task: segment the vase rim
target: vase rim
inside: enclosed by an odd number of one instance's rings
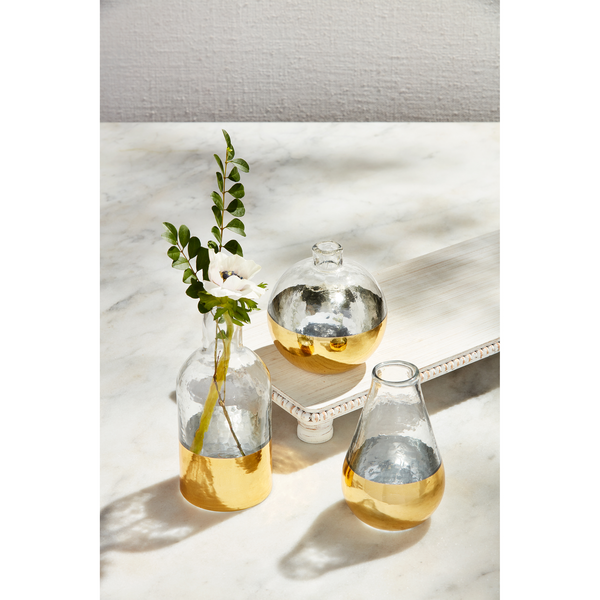
[[[337,242],[331,240],[329,241],[322,241],[314,244],[312,248],[313,252],[317,252],[325,254],[334,254],[340,251],[344,248]]]
[[[372,375],[373,379],[378,382],[393,387],[402,387],[413,386],[420,382],[420,373],[418,367],[412,363],[400,360],[390,360],[379,363],[373,368]],[[381,371],[386,370],[389,372],[394,367],[401,367],[408,371],[407,376],[403,376],[402,378],[395,378],[386,377]]]
[[[343,249],[341,245],[334,241],[322,241],[312,246],[313,260],[314,265],[319,269],[325,271],[331,271],[336,270],[343,265]]]

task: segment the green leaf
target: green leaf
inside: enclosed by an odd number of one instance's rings
[[[181,225],[179,229],[179,238],[182,248],[186,247],[190,239],[190,232],[187,226],[183,225]]]
[[[209,257],[208,248],[201,247],[198,253],[196,260],[196,270],[199,274],[202,270],[202,277],[204,280],[208,280],[208,275]],[[208,243],[209,248],[214,243],[211,239]]]
[[[194,286],[192,285],[191,285],[186,289],[186,293],[189,297],[194,298],[198,298],[198,292]]]
[[[223,192],[224,186],[223,180],[223,176],[221,173],[217,172],[216,175],[218,183],[219,188],[221,192]]]
[[[240,219],[235,218],[226,225],[226,229],[227,228],[245,237],[246,235],[243,223],[239,220]]]
[[[250,319],[248,315],[242,310],[236,309],[238,310],[235,310],[233,315],[230,315],[233,317],[239,320],[240,322],[245,323],[250,323]]]
[[[187,268],[184,272],[183,277],[183,282],[189,284],[193,281],[197,279],[192,269],[191,268]]]
[[[268,284],[264,282],[260,282],[262,283],[258,284],[258,287],[262,287],[260,288],[266,289],[268,285]]]
[[[245,209],[244,205],[241,200],[236,198],[230,202],[226,209],[229,213],[237,217],[241,217],[245,215]]]
[[[167,222],[163,222],[164,227],[169,231],[175,236],[177,236],[177,230],[173,224]]]
[[[191,237],[188,246],[188,253],[189,259],[196,257],[201,247],[201,243],[199,239],[198,238],[194,236],[195,237]]]
[[[187,259],[184,258],[186,257],[180,256],[179,258],[173,261],[172,266],[173,268],[181,270],[184,270],[189,267],[189,263]]]
[[[211,310],[216,307],[224,304],[228,300],[225,298],[215,297],[205,292],[201,292],[199,295],[199,299],[205,309]]]
[[[221,330],[215,335],[216,339],[225,339],[227,335],[227,333],[225,330]]]
[[[186,288],[186,293],[189,297],[194,298],[199,298],[199,294],[204,291],[204,285],[196,279],[191,281],[191,283],[187,289]]]
[[[236,314],[236,312],[241,310],[243,314],[248,313],[243,305],[239,303],[239,300],[232,300],[233,305],[231,306],[233,314]]]
[[[218,227],[216,227],[216,226],[212,228],[211,231],[219,244],[223,243],[222,242],[221,233]]]
[[[198,309],[200,313],[204,314],[210,312],[211,308],[206,307],[202,300],[201,299],[198,303]]]
[[[166,240],[172,245],[177,244],[177,235],[172,234],[170,231],[166,231],[161,234],[161,238],[162,237]]]
[[[229,134],[223,129],[222,130],[223,134],[225,139],[228,146],[231,146],[231,142]]]
[[[180,256],[180,251],[176,246],[172,246],[168,249],[167,253],[168,255],[173,261],[178,259]]]
[[[240,180],[240,175],[238,170],[235,166],[230,173],[227,178],[235,182],[239,182]]]
[[[211,197],[215,205],[221,210],[223,210],[223,201],[222,197],[216,192],[214,190],[211,194]]]
[[[218,246],[213,240],[209,240],[207,243],[208,248],[211,248],[216,254],[219,250]],[[207,279],[207,277],[204,277],[204,279]]]
[[[214,204],[211,208],[218,226],[221,227],[222,225],[222,218],[223,216],[222,211],[217,208]]]
[[[239,198],[237,199],[244,197],[245,193],[243,185],[240,183],[235,183],[228,191],[227,189],[227,193],[231,194],[234,198]]]
[[[224,175],[224,169],[223,164],[220,158],[217,154],[214,154],[214,157],[221,170],[221,171]]]
[[[248,173],[249,171],[249,167],[248,163],[244,160],[240,158],[236,158],[238,159],[234,159],[230,162],[237,164],[239,167],[243,172]]]
[[[243,256],[243,252],[241,246],[237,240],[231,240],[225,244],[224,248],[232,254],[236,254],[240,256]]]
[[[241,298],[237,301],[239,304],[241,309],[242,308],[247,313],[253,308],[257,307],[257,303],[252,300],[247,298]]]
[[[234,157],[235,155],[235,151],[232,145],[230,144],[228,144],[226,155],[227,159],[227,161],[231,161]]]
[[[258,308],[258,304],[254,301],[247,298],[241,298],[237,301],[242,305],[248,310],[254,310]]]

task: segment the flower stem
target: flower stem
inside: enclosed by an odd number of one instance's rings
[[[186,260],[188,264],[188,266],[197,280],[198,280],[197,272],[193,268],[189,259],[185,254],[184,249],[178,240],[177,244],[178,248],[179,248],[180,252]]]
[[[238,448],[242,456],[246,456],[238,439],[234,431],[233,426],[227,411],[225,404],[226,403],[219,392],[219,403],[223,410],[226,419],[228,423],[230,430]]]
[[[225,207],[225,201],[226,203],[225,197],[226,193],[225,186],[226,188],[227,171],[228,161],[227,156],[228,148],[225,155],[225,160],[223,172],[223,185],[222,198],[223,206],[221,218],[220,232],[220,236],[219,251],[221,251],[223,246],[222,242],[223,238],[223,233],[225,226],[224,227],[225,212],[226,208]]]
[[[199,454],[202,450],[205,435],[210,425],[211,420],[217,400],[222,407],[231,432],[242,455],[245,456],[240,443],[234,432],[232,424],[226,409],[224,400],[221,396],[221,389],[224,385],[228,369],[231,351],[231,345],[234,329],[234,325],[229,314],[225,313],[223,316],[226,322],[227,326],[226,334],[223,340],[223,353],[217,361],[215,354],[215,370],[207,398],[205,402],[200,422],[190,449],[194,453]],[[218,341],[219,340],[215,340],[215,352]]]

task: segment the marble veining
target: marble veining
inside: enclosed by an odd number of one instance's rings
[[[216,188],[214,153],[223,153],[222,126],[230,133],[238,155],[248,161],[252,172],[244,176],[247,238],[241,240],[246,256],[263,265],[258,277],[272,286],[286,268],[309,254],[314,242],[331,239],[341,242],[345,254],[374,271],[498,229],[498,123],[157,123],[149,124],[101,124],[101,485],[102,599],[167,599],[201,594],[216,598],[317,598],[328,597],[363,598],[375,591],[380,598],[395,594],[408,598],[491,599],[498,598],[498,356],[493,356],[422,385],[448,478],[445,496],[430,521],[413,530],[392,535],[367,528],[344,505],[340,482],[342,463],[359,414],[353,413],[338,418],[333,440],[317,447],[297,440],[295,419],[275,405],[273,409],[274,489],[266,501],[248,511],[225,515],[203,512],[188,504],[178,492],[177,423],[174,389],[178,369],[199,344],[201,317],[166,255],[167,243],[160,238],[163,220],[186,225],[206,243],[212,225],[210,192]],[[265,310],[268,293],[260,301]]]

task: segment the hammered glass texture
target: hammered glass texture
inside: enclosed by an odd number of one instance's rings
[[[200,455],[212,457],[225,458],[240,457],[240,452],[231,431],[233,429],[244,451],[248,455],[264,447],[271,440],[271,387],[269,373],[261,359],[253,351],[241,345],[241,329],[237,327],[232,340],[230,361],[223,393],[227,414],[231,422],[230,427],[222,407],[216,403]],[[214,374],[215,342],[218,353],[222,351],[222,340],[211,339],[210,333],[214,325],[210,312],[205,318],[205,329],[204,344],[190,356],[183,366],[178,377],[176,389],[179,421],[179,441],[189,451],[198,427]]]
[[[268,310],[270,332],[277,348],[287,360],[304,369],[316,372],[334,372],[362,364],[377,348],[383,335],[387,314],[387,307],[383,293],[374,278],[358,263],[344,258],[342,247],[335,242],[322,242],[313,246],[313,257],[298,262],[284,273],[273,289],[269,303]]]
[[[419,371],[415,365],[401,361],[390,361],[378,364],[373,370],[372,384],[351,443],[344,460],[342,479],[342,488],[348,506],[359,519],[376,528],[388,530],[400,530],[412,528],[423,522],[435,511],[443,496],[445,484],[445,472],[421,391]]]
[[[383,293],[374,278],[359,264],[342,256],[343,248],[334,242],[322,242],[313,246],[313,257],[299,261],[284,273],[273,289],[268,309],[269,315],[277,324],[286,329],[301,334],[318,337],[339,337],[359,334],[373,329],[383,321],[387,314],[387,309]],[[324,244],[335,245],[334,249],[326,253],[319,250]],[[333,254],[333,260],[326,259]]]

